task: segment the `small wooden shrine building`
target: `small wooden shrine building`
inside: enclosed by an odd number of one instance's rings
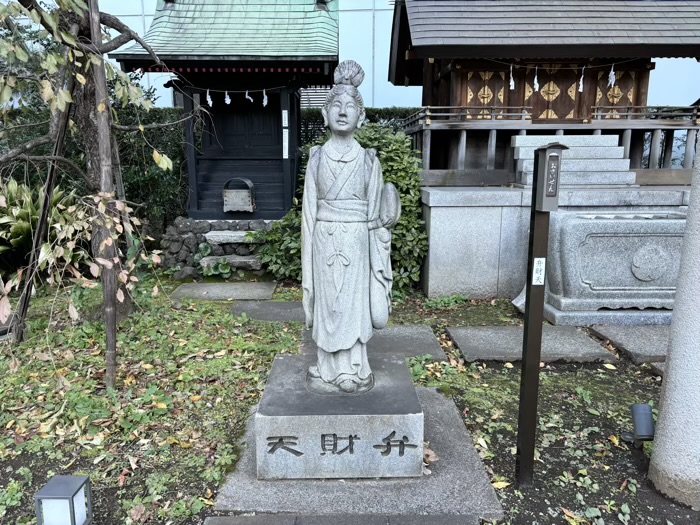
[[[276,219],[285,215],[292,205],[299,166],[300,89],[307,86],[330,86],[338,59],[338,17],[334,4],[318,0],[232,0],[225,2],[214,0],[158,0],[155,16],[144,38],[166,66],[156,66],[151,58],[138,44],[112,54],[125,71],[170,72],[178,77],[169,84],[183,97],[185,111],[190,112],[198,105],[207,110],[200,129],[191,119],[187,126],[187,157],[189,181],[189,217],[195,219]],[[253,183],[256,206],[254,211],[224,211],[223,190],[227,180],[244,177]],[[240,189],[240,180],[231,186]]]
[[[659,112],[647,106],[650,71],[654,68],[653,57],[700,57],[700,1],[667,1],[561,0],[553,3],[540,0],[397,0],[395,5],[388,79],[395,85],[423,86],[423,110],[405,130],[416,137],[416,145],[424,152],[424,168],[435,170],[458,170],[460,185],[501,184],[513,182],[511,137],[518,134],[555,133],[619,134],[633,168],[642,168],[644,133],[658,130],[657,139],[665,138],[672,148],[673,130],[697,128],[697,110]],[[659,164],[663,159],[652,157],[650,165]]]

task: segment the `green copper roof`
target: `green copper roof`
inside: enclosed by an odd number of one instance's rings
[[[158,0],[155,16],[144,38],[162,59],[179,57],[191,59],[224,58],[317,58],[338,57],[338,16],[334,1],[329,2],[326,10],[316,9],[316,0],[176,0],[172,1]],[[136,44],[110,55],[120,60],[146,54],[140,45]]]

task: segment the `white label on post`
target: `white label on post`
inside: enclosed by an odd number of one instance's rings
[[[283,159],[288,159],[289,157],[288,153],[289,145],[289,132],[286,128],[283,131],[283,137],[282,135],[283,143],[282,145],[283,149]]]
[[[284,127],[288,127],[288,110],[282,110],[282,126]]]
[[[545,284],[545,276],[546,258],[535,258],[534,261],[532,281],[532,284],[536,286],[541,286]]]

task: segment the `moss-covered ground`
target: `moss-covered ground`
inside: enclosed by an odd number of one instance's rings
[[[117,390],[104,391],[104,329],[95,313],[100,303],[99,290],[64,289],[58,293],[40,292],[31,305],[27,341],[16,347],[0,342],[0,523],[33,523],[33,496],[52,474],[90,474],[99,524],[198,524],[209,514],[219,487],[238,459],[236,444],[253,405],[259,401],[274,355],[297,352],[303,329],[299,323],[267,323],[230,315],[231,303],[171,303],[166,294],[177,286],[164,278],[144,275],[136,292],[134,309],[119,327],[119,365]],[[505,524],[634,524],[687,525],[700,523],[700,515],[658,496],[645,480],[648,460],[644,453],[621,441],[621,433],[630,429],[629,407],[632,402],[658,402],[661,380],[646,368],[619,361],[611,368],[601,365],[549,365],[541,369],[538,451],[534,488],[517,488],[514,477],[514,457],[519,385],[518,364],[463,363],[443,327],[470,324],[521,324],[520,316],[506,301],[473,301],[459,297],[430,302],[417,293],[396,295],[393,324],[430,324],[451,359],[442,364],[419,358],[409,362],[417,384],[437,387],[456,401],[506,512]],[[299,286],[283,285],[273,300],[300,300]],[[74,321],[67,312],[72,301],[81,317]]]

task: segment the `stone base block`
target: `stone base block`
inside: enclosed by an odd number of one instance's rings
[[[587,185],[608,187],[613,186],[628,186],[636,184],[636,174],[631,171],[567,171],[560,174],[560,185],[564,187],[567,186],[576,186]],[[517,171],[516,182],[525,186],[532,186],[534,179],[534,175],[532,171]]]
[[[544,305],[544,315],[545,319],[555,325],[584,326],[599,325],[622,325],[631,326],[654,325],[667,325],[671,323],[672,311],[668,310],[638,309],[605,310],[585,311],[562,311],[549,304]]]
[[[375,385],[369,392],[356,395],[323,395],[310,392],[306,384],[307,369],[316,362],[316,356],[276,356],[254,424],[257,472],[258,479],[288,479],[379,478],[416,477],[422,475],[424,415],[408,370],[402,359],[390,358],[370,358],[370,365],[374,373]]]

